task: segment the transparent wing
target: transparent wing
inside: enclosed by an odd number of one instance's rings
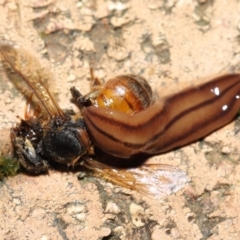
[[[28,87],[32,92],[38,100],[42,106],[42,107],[47,113],[51,118],[58,116],[64,118],[65,115],[56,102],[45,85],[44,82],[48,81],[48,78],[50,78],[50,73],[44,71],[37,60],[26,51],[22,49],[12,45],[8,44],[0,44],[0,51],[2,58],[3,65],[6,70],[12,69],[18,76],[18,84],[17,82],[18,87],[24,83],[26,83]],[[19,78],[24,81],[19,83]]]
[[[165,196],[172,194],[176,192],[182,188],[189,180],[185,172],[175,167],[167,165],[157,164],[146,164],[141,166],[137,168],[123,169],[118,169],[110,167],[104,164],[91,159],[85,162],[83,165],[94,172],[94,174],[107,180],[122,187],[137,191],[138,192],[151,198],[159,200]]]

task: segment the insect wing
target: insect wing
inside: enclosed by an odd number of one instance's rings
[[[185,172],[175,167],[167,165],[155,164],[146,164],[141,166],[137,168],[124,169],[120,169],[112,168],[102,163],[98,162],[94,160],[90,160],[85,163],[86,167],[92,170],[96,175],[101,177],[109,181],[122,187],[137,191],[142,194],[154,199],[159,200],[165,196],[172,194],[176,192],[182,188],[189,180]]]
[[[47,78],[51,78],[50,73],[43,69],[40,65],[38,61],[26,51],[18,47],[7,44],[0,44],[0,52],[2,56],[3,64],[4,68],[9,68],[8,64],[13,71],[17,74],[19,78],[25,82],[31,91],[36,97],[42,106],[45,111],[47,112],[48,116],[53,117],[58,116],[63,118],[65,113],[61,110],[56,102],[51,95],[44,83],[50,79]],[[22,88],[22,81],[15,84],[18,88]]]

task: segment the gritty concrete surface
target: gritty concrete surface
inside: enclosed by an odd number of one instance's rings
[[[142,74],[148,80],[154,90],[161,96],[223,73],[239,71],[240,55],[239,29],[240,19],[240,2],[236,0],[161,0],[104,1],[100,0],[78,1],[51,0],[47,1],[35,0],[0,0],[0,34],[1,40],[14,42],[27,50],[39,60],[43,66],[49,68],[55,79],[52,94],[58,96],[60,105],[64,109],[74,108],[70,101],[69,87],[76,86],[84,93],[89,92],[89,62],[93,62],[96,76],[106,80],[122,73]],[[10,240],[15,239],[35,239],[44,240],[67,239],[144,240],[201,239],[218,240],[240,239],[240,225],[239,221],[240,201],[239,120],[237,120],[200,141],[175,151],[152,157],[150,162],[171,164],[178,167],[186,172],[191,182],[175,194],[164,198],[159,202],[118,187],[95,178],[88,178],[78,181],[77,173],[52,171],[47,175],[33,177],[23,173],[0,182],[0,239]],[[9,134],[10,129],[18,120],[16,116],[23,116],[26,101],[1,71],[0,88],[0,140],[1,152],[6,155],[12,154]]]

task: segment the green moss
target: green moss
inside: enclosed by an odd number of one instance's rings
[[[20,168],[19,160],[18,162],[17,159],[3,156],[0,153],[0,180],[1,180],[5,177],[12,176],[17,174]]]

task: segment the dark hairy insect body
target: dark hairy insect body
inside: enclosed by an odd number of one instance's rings
[[[76,121],[72,120],[70,116],[66,115],[66,119],[64,121],[61,119],[53,119],[49,121],[47,125],[41,125],[37,119],[31,118],[27,121],[22,119],[21,123],[11,130],[11,135],[12,141],[16,149],[17,154],[20,156],[19,160],[26,170],[36,173],[40,172],[47,171],[48,167],[48,161],[55,161],[70,166],[74,166],[78,160],[86,154],[91,154],[91,143],[89,138],[82,118]],[[49,129],[46,131],[43,129]]]

